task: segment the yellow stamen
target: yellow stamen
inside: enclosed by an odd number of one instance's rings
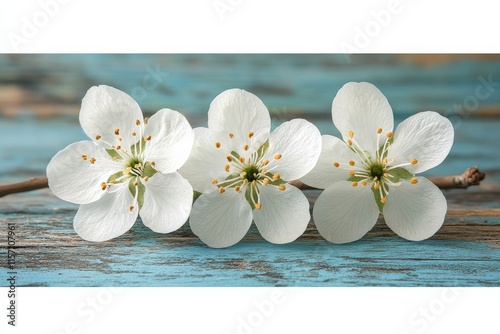
[[[266,173],[267,171],[267,169],[266,168],[262,168],[261,171],[261,173]]]
[[[216,148],[220,148],[221,147],[221,143],[220,142],[216,142],[215,144]]]
[[[120,150],[121,148],[121,146],[117,146],[116,149],[116,150]]]
[[[267,159],[263,161],[261,165],[263,166],[267,166],[265,165],[269,164],[269,159],[268,161]]]
[[[231,156],[227,156],[226,158],[228,162],[232,162],[232,160],[233,160]]]
[[[239,159],[241,163],[244,163],[245,162],[245,158],[244,157],[240,157],[240,159]]]
[[[237,186],[234,188],[236,192],[240,192],[240,186]]]
[[[376,175],[373,179],[374,183],[375,182],[379,179],[378,178]]]
[[[353,187],[357,187],[358,186],[358,182],[352,182],[352,185]]]
[[[106,190],[107,186],[105,182],[102,182],[100,185],[102,190],[104,190],[102,191]]]
[[[375,190],[378,190],[380,187],[379,183],[374,183],[374,186],[373,186]]]
[[[115,181],[117,180],[113,179],[109,181],[111,184],[115,184],[117,182]]]
[[[282,184],[278,186],[278,188],[281,192],[282,191],[286,190],[286,187]]]
[[[363,186],[365,186],[369,183],[366,181],[364,181],[362,182]]]
[[[221,194],[225,192],[225,189],[223,187],[219,187],[219,193],[221,193]]]
[[[115,135],[119,135],[120,130],[117,128],[114,130]]]
[[[133,184],[136,188],[138,186],[138,182],[136,181],[135,180]]]
[[[136,122],[135,122],[137,126],[141,124],[140,120],[138,119],[136,119]]]
[[[136,136],[136,132],[132,132],[132,136]]]
[[[265,179],[262,181],[264,185],[270,184],[268,183],[270,182],[269,179],[265,178],[267,179]]]
[[[145,178],[144,176],[144,180],[146,183],[149,179],[149,178],[147,175]]]
[[[282,155],[280,154],[278,154],[274,156],[274,159],[277,160],[281,159]]]
[[[383,130],[381,129],[383,128],[378,128],[377,133],[380,134],[381,134]]]
[[[248,138],[252,138],[254,136],[254,132],[249,132],[248,137]]]
[[[120,137],[117,139],[120,141],[124,140]]]
[[[352,176],[356,175],[354,174],[356,173],[352,170],[348,172],[350,173],[349,174]]]
[[[213,179],[212,182],[212,184],[216,185],[218,183],[217,179]]]
[[[91,164],[94,164],[96,161],[96,159],[94,158],[92,158],[89,160]]]
[[[280,178],[280,174],[279,173],[275,173],[272,178],[274,179],[272,180],[276,180]]]
[[[153,160],[150,164],[153,166],[155,166],[155,162]]]
[[[243,148],[246,152],[247,150],[248,152],[249,146],[245,144]]]
[[[144,119],[144,124],[147,124],[149,120],[149,117],[148,117]]]
[[[387,202],[386,198],[381,198],[380,202],[383,204],[385,204]]]
[[[347,141],[347,144],[350,146],[352,146],[352,142],[349,138]]]
[[[393,134],[392,132],[388,132],[386,136],[388,137],[386,138],[390,138],[394,135]]]
[[[262,206],[262,204],[260,203],[256,203],[255,206],[256,209],[260,210]]]
[[[225,171],[228,172],[230,171],[230,165],[228,164],[226,165],[225,166]]]
[[[150,134],[147,138],[146,136],[146,141],[150,141],[151,140],[151,136]]]
[[[387,164],[388,163],[388,159],[386,158],[385,157],[382,161],[383,164]]]
[[[240,174],[240,178],[241,176],[242,178],[246,176],[248,174],[245,172],[241,172]]]
[[[418,162],[418,160],[417,159],[413,159],[410,161],[412,165],[416,165]]]
[[[234,134],[233,133],[229,133],[229,136],[231,139],[234,138]]]
[[[348,135],[351,139],[352,137],[353,139],[354,133],[353,131],[349,131]]]
[[[123,172],[124,175],[126,175],[130,174],[131,168],[132,167],[127,167]]]
[[[417,184],[418,182],[419,181],[415,178],[412,178],[410,181],[411,184]]]
[[[257,182],[255,181],[257,180],[253,180],[252,182],[253,183],[251,184],[255,186]]]
[[[340,166],[338,162],[334,162],[333,166],[334,164],[334,167],[338,168]]]
[[[134,210],[134,206],[129,206],[129,210],[132,212]]]
[[[350,162],[349,160],[349,165],[352,166],[356,165],[355,164],[355,163],[352,159]]]
[[[81,156],[83,160],[87,160],[87,154],[86,156],[85,154]]]
[[[96,135],[95,139],[98,140],[102,137],[100,135]]]

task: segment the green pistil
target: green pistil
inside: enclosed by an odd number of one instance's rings
[[[378,164],[375,164],[370,167],[370,174],[373,178],[377,177],[380,180],[384,174],[384,169],[382,165]]]
[[[247,182],[251,182],[258,179],[259,169],[255,166],[252,165],[245,168],[245,169],[242,171],[246,173],[245,178],[249,181]]]

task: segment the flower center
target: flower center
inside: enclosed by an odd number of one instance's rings
[[[223,194],[228,188],[232,188],[237,192],[244,194],[252,209],[261,209],[262,205],[260,198],[260,194],[259,187],[268,185],[277,187],[281,191],[286,190],[285,183],[281,178],[280,174],[272,171],[279,166],[279,161],[283,155],[277,153],[271,161],[264,158],[270,143],[267,141],[247,158],[232,150],[226,157],[227,163],[224,167],[225,176],[218,179],[213,179],[211,183],[218,187],[219,193]],[[216,142],[214,146],[218,149],[225,149],[220,142]],[[245,144],[242,148],[245,153],[249,150],[250,144]],[[251,132],[247,135],[251,145],[251,140],[255,132]],[[234,134],[229,132],[229,138],[233,140]]]
[[[382,179],[382,178],[384,174],[384,167],[383,165],[379,163],[375,163],[370,167],[369,168],[370,175],[374,178]]]

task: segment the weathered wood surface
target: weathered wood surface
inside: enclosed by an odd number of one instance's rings
[[[424,174],[440,176],[460,174],[467,166],[478,165],[487,175],[480,187],[444,191],[449,206],[444,226],[433,238],[420,242],[410,242],[396,236],[380,218],[374,229],[360,241],[345,245],[334,245],[323,240],[311,223],[305,234],[292,244],[276,245],[265,242],[254,227],[240,243],[227,249],[210,249],[193,235],[187,224],[177,232],[166,235],[155,234],[138,221],[126,235],[105,243],[92,243],[81,240],[72,229],[72,220],[78,207],[59,200],[47,189],[0,198],[0,253],[6,254],[7,223],[16,223],[18,285],[23,286],[494,286],[500,285],[500,119],[496,116],[500,108],[500,94],[495,90],[469,114],[451,113],[459,122],[455,123],[455,143],[449,156],[443,164]],[[206,111],[212,98],[222,90],[232,87],[246,88],[260,96],[272,112],[276,124],[292,117],[307,117],[325,133],[336,134],[329,115],[331,100],[340,86],[347,81],[364,80],[374,82],[386,93],[395,113],[397,124],[403,118],[420,110],[433,109],[445,114],[455,103],[462,104],[468,96],[474,96],[479,77],[500,79],[500,66],[497,58],[482,60],[460,58],[455,62],[423,67],[390,56],[354,57],[348,65],[342,56],[227,56],[110,56],[42,56],[0,57],[0,183],[4,184],[44,175],[47,163],[56,152],[70,143],[86,138],[75,120],[80,101],[89,85],[110,84],[131,93],[133,87],[141,85],[146,66],[154,67],[158,64],[170,73],[160,85],[139,102],[148,113],[164,107],[176,108],[185,113],[194,127],[206,124]],[[306,191],[312,204],[320,191]],[[6,255],[0,267],[6,271]]]

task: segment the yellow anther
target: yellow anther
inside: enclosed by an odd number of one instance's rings
[[[228,172],[230,171],[230,165],[228,164],[226,165],[225,166],[225,171]]]
[[[357,187],[358,186],[358,182],[352,182],[352,185],[353,187]]]
[[[137,169],[141,169],[142,168],[142,164],[140,163],[136,164],[133,166]]]
[[[416,165],[418,162],[418,160],[417,159],[413,159],[410,161],[412,165]]]
[[[386,198],[381,198],[380,202],[383,204],[385,204],[387,202]]]
[[[155,166],[155,162],[153,161],[152,161],[149,163],[153,166]]]
[[[133,184],[136,188],[138,186],[138,182],[136,181],[135,180]]]
[[[96,135],[95,138],[97,140],[98,140],[102,137],[100,135]]]
[[[378,134],[381,134],[383,130],[381,129],[383,128],[378,128],[377,131]]]
[[[386,138],[390,138],[394,135],[393,134],[392,132],[388,132],[386,136],[388,137]]]
[[[254,132],[249,132],[248,134],[248,138],[252,138],[254,136]]]
[[[244,163],[245,162],[245,158],[244,157],[240,157],[240,159],[239,159],[241,163]]]
[[[347,144],[350,146],[352,146],[352,142],[349,138],[347,141]]]
[[[353,139],[354,133],[353,131],[349,131],[348,135],[351,139],[352,137]]]
[[[349,170],[349,174],[352,176],[356,175],[355,174],[355,171],[351,170],[350,172]]]
[[[119,135],[120,130],[117,128],[114,130],[115,135]]]
[[[384,173],[383,176],[387,178],[388,176],[389,178],[389,173]]]
[[[136,136],[137,135],[136,132],[132,132],[132,136]]]
[[[246,152],[247,150],[248,152],[249,146],[245,144],[243,148]]]
[[[223,187],[219,187],[219,193],[221,193],[221,194],[225,192],[225,189]]]
[[[117,180],[113,179],[109,181],[109,183],[114,184],[117,182],[115,181]]]
[[[129,210],[132,212],[134,210],[134,206],[129,206]]]
[[[266,168],[262,168],[261,171],[261,173],[266,173],[267,171],[267,169]]]
[[[260,203],[256,203],[255,206],[256,209],[260,210],[262,208],[262,204]]]
[[[256,180],[253,180],[252,182],[252,186],[253,184],[254,186],[257,184]]]
[[[117,161],[119,159],[115,156],[113,156],[112,159],[113,161]]]
[[[263,166],[267,166],[265,165],[269,164],[269,159],[268,161],[267,159],[263,161],[261,165]]]
[[[124,140],[120,137],[117,139],[120,141]]]
[[[362,182],[363,186],[365,186],[369,183],[366,181],[364,181]]]
[[[280,174],[279,173],[275,173],[272,178],[274,179],[272,180],[276,180],[280,178]]]
[[[334,164],[334,167],[338,168],[340,165],[338,162],[334,162],[333,166]]]
[[[227,156],[226,158],[228,162],[232,162],[233,160],[231,156]]]
[[[373,179],[374,183],[375,182],[379,179],[378,178],[376,175]]]
[[[411,184],[417,184],[418,182],[418,181],[414,176],[410,181]]]
[[[218,183],[217,179],[213,179],[212,182],[212,184],[216,185]]]
[[[121,146],[119,144],[116,148],[116,150],[120,150],[121,148]]]
[[[149,178],[150,177],[146,176],[143,178],[146,183],[149,179]]]
[[[84,154],[81,156],[83,160],[87,160],[87,155]]]
[[[149,117],[148,117],[144,119],[144,124],[147,124],[149,120]]]
[[[106,190],[107,186],[105,182],[102,182],[100,185],[102,190],[104,190],[102,191]]]
[[[385,157],[382,161],[383,164],[387,164],[388,163],[388,159],[386,158]]]
[[[374,183],[374,186],[373,186],[375,190],[378,190],[380,187],[379,183]]]
[[[352,166],[356,165],[355,164],[355,161],[351,160],[350,162],[349,160],[349,165]]]
[[[221,143],[220,142],[216,142],[215,145],[216,148],[220,148],[221,147]]]
[[[229,138],[232,138],[230,139],[234,138],[234,134],[233,133],[229,133]]]
[[[147,136],[145,140],[148,141],[152,140],[151,139],[151,135],[150,135],[148,136]]]
[[[265,179],[261,182],[265,185],[269,184],[270,180],[269,182],[269,179],[265,178],[267,179]]]
[[[282,155],[280,154],[278,154],[274,156],[274,159],[277,160],[281,159]]]
[[[94,158],[92,158],[89,160],[91,164],[94,164],[96,161],[96,159]]]
[[[124,175],[126,175],[130,174],[131,168],[132,167],[127,167],[123,172]]]
[[[240,178],[241,176],[242,178],[246,176],[248,174],[245,172],[241,172],[240,174]]]
[[[240,186],[237,186],[234,188],[236,192],[240,192]]]
[[[287,190],[286,189],[285,185],[282,184],[278,186],[278,189],[281,191]]]
[[[244,179],[243,182],[244,184],[248,184],[249,180],[248,182],[248,179]]]
[[[137,126],[141,124],[141,123],[139,119],[138,120],[137,118],[135,122]]]

